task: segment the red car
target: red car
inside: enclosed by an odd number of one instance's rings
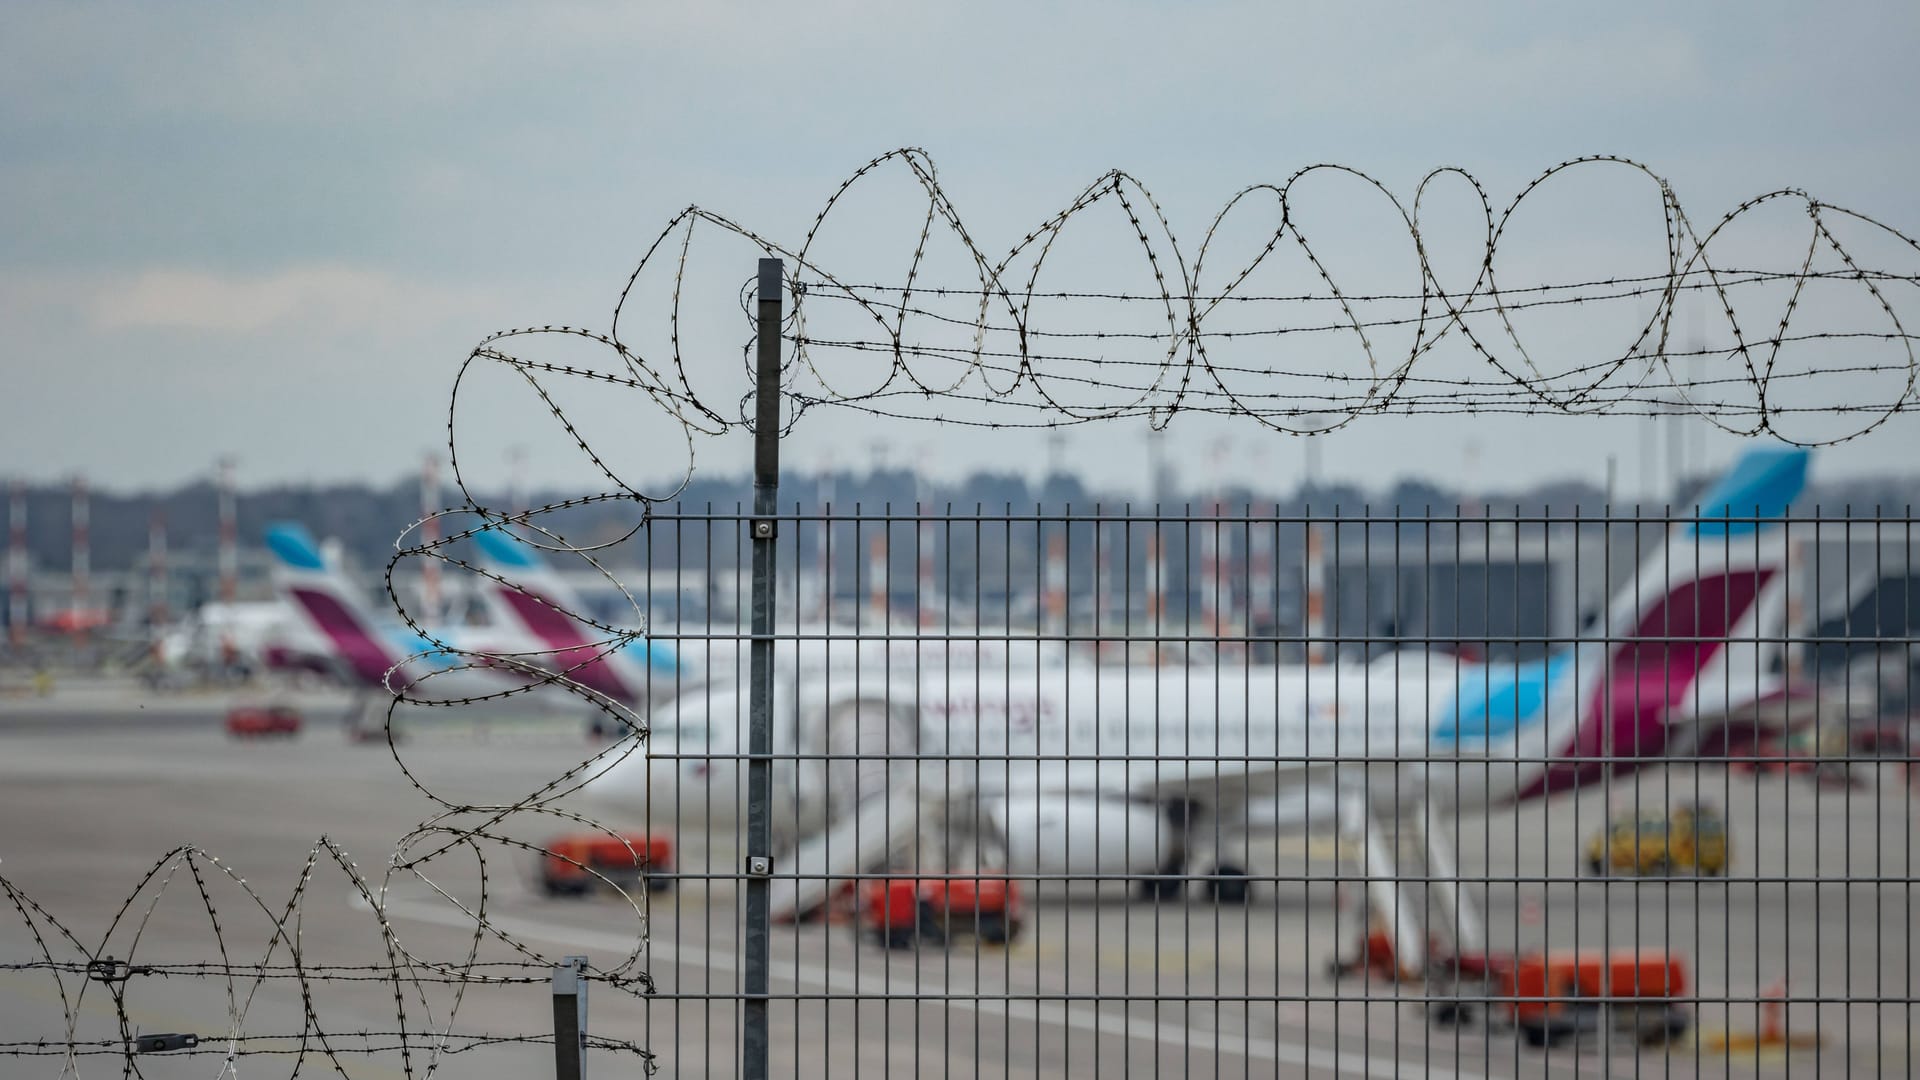
[[[225,727],[229,735],[236,737],[253,737],[279,735],[291,736],[299,734],[302,724],[300,713],[290,706],[277,704],[264,706],[246,705],[232,707],[227,715]]]

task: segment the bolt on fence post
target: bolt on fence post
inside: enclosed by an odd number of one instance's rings
[[[584,1080],[584,1066],[587,1029],[587,998],[588,984],[585,977],[587,956],[567,956],[553,968],[552,981],[556,1080]]]
[[[754,480],[754,525],[751,531],[752,562],[747,845],[744,887],[742,1074],[745,1080],[765,1080],[769,1073],[770,846],[774,595],[777,528],[772,518],[777,509],[779,473],[780,386],[783,261],[765,257],[758,262]]]

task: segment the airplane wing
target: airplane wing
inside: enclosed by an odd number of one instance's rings
[[[1350,799],[1374,806],[1405,801],[1408,811],[1416,805],[1419,775],[1405,764],[1389,757],[1370,761],[1341,759],[1207,763],[1208,772],[1161,776],[1136,787],[1137,796],[1156,801],[1187,801],[1210,820],[1251,829],[1314,827],[1331,828],[1337,823],[1340,804]]]

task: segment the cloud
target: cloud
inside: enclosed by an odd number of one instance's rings
[[[245,334],[268,330],[328,328],[347,331],[438,321],[454,317],[478,317],[498,308],[498,297],[487,289],[454,287],[408,280],[381,270],[334,264],[287,267],[262,275],[224,274],[179,267],[153,267],[98,285],[89,306],[92,323],[101,330],[178,329],[230,334]]]

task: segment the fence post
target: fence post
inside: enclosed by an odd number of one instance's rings
[[[783,261],[765,257],[758,262],[754,480],[754,506],[751,527],[752,572],[746,864],[744,891],[744,969],[742,1033],[742,1074],[745,1080],[765,1080],[769,1074],[769,890],[772,867],[770,843],[774,598],[776,523],[779,473],[780,387]]]
[[[584,1065],[587,1030],[587,996],[588,984],[585,976],[587,956],[567,956],[554,967],[552,979],[556,1080],[584,1080]]]

